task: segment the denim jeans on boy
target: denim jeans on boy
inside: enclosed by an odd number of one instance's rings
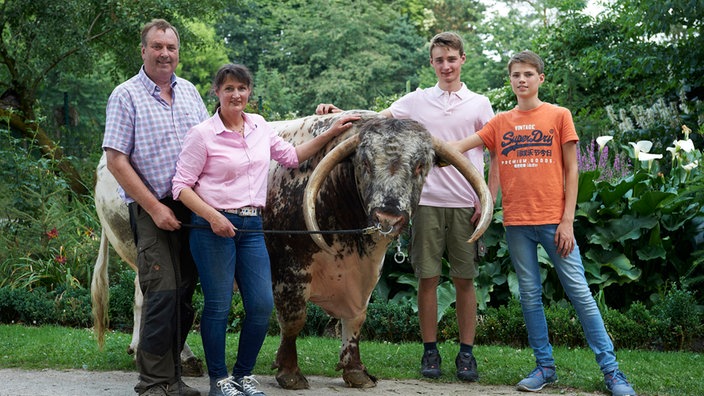
[[[618,368],[613,345],[605,329],[603,319],[589,288],[586,280],[578,246],[565,258],[558,254],[554,241],[557,225],[522,226],[506,226],[506,238],[511,259],[518,278],[522,310],[528,333],[528,341],[534,352],[537,365],[544,366],[555,366],[551,345],[548,338],[548,330],[542,300],[542,288],[540,270],[537,253],[538,244],[542,245],[551,260],[558,275],[560,282],[576,311],[584,332],[585,337],[603,373],[608,373]]]
[[[191,250],[197,267],[204,297],[204,306],[201,321],[201,335],[210,379],[221,379],[229,376],[225,360],[226,331],[233,293],[233,280],[237,281],[245,312],[245,316],[240,334],[236,361],[232,375],[237,378],[251,374],[268,329],[269,321],[273,308],[273,299],[269,256],[265,245],[263,233],[237,232],[234,238],[224,238],[213,233],[205,219],[194,214],[192,220],[193,225],[205,225],[209,228],[193,228],[190,233]],[[262,221],[260,216],[244,217],[232,214],[224,214],[237,228],[243,230],[262,229]]]

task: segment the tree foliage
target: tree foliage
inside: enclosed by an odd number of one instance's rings
[[[576,120],[589,137],[605,132],[606,124],[597,120],[604,120],[604,110],[607,105],[627,108],[634,104],[647,105],[660,98],[668,101],[678,101],[682,95],[691,99],[703,96],[704,76],[704,47],[700,46],[703,31],[704,5],[701,1],[678,0],[668,2],[620,0],[608,4],[606,11],[594,17],[578,13],[568,13],[551,29],[541,31],[534,43],[545,59],[547,67],[546,99],[568,106],[577,114]]]
[[[38,121],[35,107],[39,92],[51,74],[57,72],[70,74],[79,77],[88,75],[95,71],[105,57],[111,57],[116,67],[111,71],[120,74],[136,71],[141,63],[138,47],[140,27],[153,16],[164,17],[180,29],[183,42],[194,35],[188,29],[185,21],[205,17],[216,10],[221,0],[207,0],[196,2],[180,0],[170,2],[168,7],[158,0],[134,2],[119,0],[69,0],[65,1],[31,0],[3,0],[0,4],[0,98],[3,104],[2,116],[10,118],[12,127],[29,139],[37,142],[43,154],[59,160],[59,167],[70,182],[72,189],[82,194],[86,193],[87,189],[70,162],[63,158],[63,151],[47,134]]]
[[[406,82],[415,80],[416,72],[423,62],[422,47],[424,43],[408,20],[384,2],[367,0],[354,2],[316,0],[312,1],[291,0],[274,3],[258,4],[249,1],[232,7],[250,17],[250,22],[238,24],[244,17],[239,14],[231,14],[217,30],[227,33],[227,42],[235,60],[243,62],[256,72],[263,72],[267,79],[257,78],[257,93],[264,96],[264,100],[274,99],[281,100],[281,107],[274,101],[269,101],[277,113],[311,114],[319,102],[333,102],[344,108],[369,108],[375,97],[401,91],[405,88]],[[289,87],[284,96],[280,94],[282,87]],[[258,25],[252,21],[262,21]]]

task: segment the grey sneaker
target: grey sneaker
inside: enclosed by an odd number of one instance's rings
[[[557,382],[557,377],[555,367],[551,367],[537,366],[531,373],[517,384],[517,390],[521,391],[536,392],[541,390],[547,385]]]
[[[239,390],[239,385],[237,384],[232,376],[219,380],[211,380],[210,386],[210,390],[207,396],[241,396],[246,395]]]
[[[260,383],[252,376],[245,376],[235,380],[243,394],[247,396],[266,396],[265,393],[257,389],[256,386]]]
[[[431,378],[435,379],[441,377],[441,357],[438,350],[429,350],[424,353],[421,363],[421,373],[424,377]]]
[[[636,394],[634,390],[628,381],[625,375],[620,371],[616,369],[610,373],[604,375],[604,380],[607,388],[613,396],[635,396]]]

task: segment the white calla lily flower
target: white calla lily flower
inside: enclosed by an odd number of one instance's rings
[[[646,140],[642,140],[637,142],[635,146],[640,152],[647,153],[650,151],[653,145],[652,141]]]
[[[656,154],[644,152],[641,152],[639,156],[639,160],[644,161],[650,161],[663,158],[663,154]]]
[[[641,140],[636,143],[632,142],[629,142],[630,145],[634,147],[634,155],[636,160],[640,160],[640,154],[643,153],[648,153],[652,147],[653,143],[651,141],[645,140]]]
[[[596,141],[599,146],[599,150],[601,151],[607,143],[613,139],[613,136],[609,136],[607,135],[605,136],[600,136],[596,138]]]
[[[694,161],[690,163],[682,166],[688,173],[698,166],[698,161]]]
[[[691,139],[688,139],[684,140],[680,140],[675,142],[675,146],[684,151],[688,153],[692,152],[695,149],[693,141]]]

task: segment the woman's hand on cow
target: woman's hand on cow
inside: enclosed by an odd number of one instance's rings
[[[315,113],[319,115],[333,113],[342,112],[342,110],[332,104],[326,104],[322,103],[317,106],[316,111]]]
[[[351,115],[347,115],[337,120],[328,130],[325,134],[331,134],[332,138],[338,136],[352,127],[352,122],[359,120],[361,116],[357,114],[353,114]]]

